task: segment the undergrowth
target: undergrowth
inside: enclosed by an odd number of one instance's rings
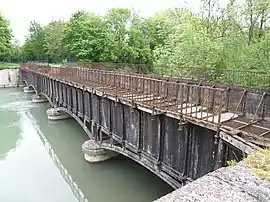
[[[1,63],[0,61],[0,69],[4,69],[16,66],[18,66],[18,64],[12,63]]]
[[[244,160],[247,166],[255,173],[261,177],[267,180],[270,180],[270,148],[267,148],[263,150],[262,149],[255,151],[251,154]]]

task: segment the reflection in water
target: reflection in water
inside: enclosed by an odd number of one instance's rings
[[[4,117],[0,119],[0,160],[5,158],[8,153],[13,151],[20,142],[20,124],[19,126],[20,120],[20,116],[19,116],[14,112],[8,111],[4,111],[0,109],[1,117]]]
[[[0,104],[0,160],[5,158],[9,152],[12,152],[20,142],[21,141],[20,128],[20,115],[17,113],[20,111],[27,110],[28,108],[32,106],[26,101],[27,97],[28,96],[21,97],[21,94],[17,91],[13,89],[0,89],[0,97],[1,95]]]
[[[97,201],[123,202],[127,201],[132,202],[143,202],[152,201],[161,196],[173,190],[172,188],[145,168],[133,161],[121,155],[117,157],[101,163],[95,164],[90,164],[85,161],[81,150],[81,146],[88,138],[88,137],[81,127],[74,119],[70,119],[53,122],[48,120],[46,116],[46,106],[41,104],[40,103],[39,108],[31,108],[31,112],[42,132],[49,142],[63,165],[83,192],[87,199],[94,202]]]
[[[46,137],[43,135],[33,116],[28,112],[26,114],[27,116],[31,121],[34,127],[41,139],[44,145],[50,156],[59,170],[60,170],[61,174],[65,180],[67,182],[73,193],[79,202],[86,202],[88,201],[85,197],[83,193],[79,188],[77,184],[73,181],[72,177],[68,172],[61,163],[59,159],[54,151]]]

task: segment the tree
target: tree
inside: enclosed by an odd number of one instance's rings
[[[244,15],[248,26],[248,44],[251,45],[258,36],[259,40],[262,37],[265,24],[269,17],[270,5],[270,4],[269,0],[246,0],[243,11],[244,11]]]
[[[32,21],[30,24],[29,30],[29,34],[27,38],[25,43],[22,48],[22,53],[25,58],[29,60],[44,59],[46,58],[46,52],[45,39],[45,35],[43,27],[38,23],[36,21]]]
[[[213,22],[216,22],[218,13],[219,13],[219,9],[218,0],[201,0],[201,13],[202,19],[205,24],[207,33],[209,33],[211,28],[214,27],[215,23]]]
[[[65,28],[65,22],[61,20],[56,20],[58,21],[53,21],[46,26],[44,28],[44,35],[45,39],[44,40],[45,42],[44,47],[46,51],[46,56],[51,60],[56,62],[56,60],[63,59],[67,55],[67,51],[64,45],[63,40],[63,36]]]
[[[18,40],[14,39],[13,41],[12,39],[11,48],[10,58],[15,62],[19,63],[20,62],[19,59],[20,58],[22,57],[22,53],[21,46]]]
[[[138,16],[135,16],[133,20],[128,34],[128,38],[129,56],[127,59],[129,63],[149,64],[153,64],[154,60],[154,52],[153,54],[154,47],[153,40],[151,35],[153,31],[154,28],[150,21],[146,19],[144,19]]]
[[[0,14],[0,60],[2,60],[9,56],[10,55],[11,45],[11,40],[12,36],[11,31],[9,27],[9,22]]]
[[[110,34],[111,39],[111,45],[115,60],[113,61],[118,62],[127,62],[129,59],[129,53],[130,51],[128,45],[130,27],[131,27],[133,19],[133,14],[131,10],[124,8],[113,8],[108,11],[108,12],[104,17],[107,26],[108,32],[112,33]]]
[[[73,14],[65,29],[64,33],[64,37],[63,41],[66,46],[68,51],[75,57],[79,60],[86,61],[95,61],[95,62],[99,61],[106,60],[107,56],[103,55],[107,52],[105,51],[107,42],[110,38],[107,38],[108,34],[105,23],[103,22],[101,17],[94,14],[80,11],[74,14]]]

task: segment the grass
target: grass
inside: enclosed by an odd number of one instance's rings
[[[228,166],[233,166],[237,165],[238,162],[235,160],[230,160],[228,161],[227,162]]]
[[[4,69],[16,66],[20,66],[18,64],[14,63],[1,63],[0,61],[0,69]]]
[[[270,148],[266,148],[268,149],[260,150],[256,151],[249,155],[248,156],[245,160],[246,165],[256,174],[261,177],[267,180],[270,180]]]

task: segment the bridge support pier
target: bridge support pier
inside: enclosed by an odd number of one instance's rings
[[[40,95],[36,94],[32,96],[32,102],[37,103],[39,103],[48,102],[48,101],[45,96]]]
[[[24,84],[19,84],[18,86],[19,88],[23,88],[27,86]]]
[[[71,117],[70,115],[63,111],[61,111],[56,108],[51,108],[46,111],[49,121],[50,120],[61,120],[66,119]]]
[[[84,154],[84,157],[87,162],[94,163],[101,162],[109,159],[118,155],[118,153],[112,151],[106,150],[100,147],[95,141],[90,139],[91,140],[86,141],[82,146],[82,150]]]
[[[27,86],[23,88],[23,91],[26,93],[34,93],[35,92],[34,89],[33,89],[28,86]]]

